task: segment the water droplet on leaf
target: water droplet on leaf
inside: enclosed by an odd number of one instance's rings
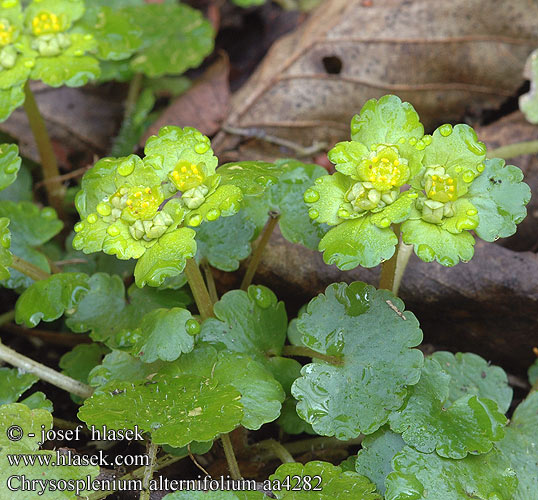
[[[96,209],[99,214],[103,216],[107,216],[111,214],[111,210],[112,210],[110,205],[106,203],[102,202],[97,205]]]
[[[254,286],[250,286],[248,292],[249,296],[254,299],[257,305],[263,309],[267,309],[272,303],[272,296],[271,292],[267,289],[262,287]]]
[[[307,189],[304,194],[304,201],[307,203],[313,203],[319,200],[319,193],[313,189]]]
[[[474,173],[470,170],[468,170],[464,172],[462,177],[465,182],[469,183],[473,181],[475,177],[474,178]]]
[[[418,257],[422,260],[426,262],[431,262],[433,261],[435,257],[435,253],[433,249],[429,246],[425,244],[420,244],[417,249],[416,252]]]
[[[448,124],[444,124],[439,127],[439,131],[442,136],[444,137],[448,137],[452,133],[453,129],[452,125]]]
[[[197,214],[190,216],[190,217],[188,221],[188,225],[195,227],[200,225],[202,221],[202,216],[198,214]]]
[[[208,144],[204,142],[199,142],[201,143],[197,143],[194,147],[195,152],[199,154],[203,154],[207,152],[209,150],[209,146]]]
[[[206,217],[208,221],[213,221],[219,218],[221,214],[220,210],[216,209],[212,209],[207,213]]]
[[[186,321],[185,327],[186,331],[189,335],[193,336],[197,335],[200,332],[201,328],[200,324],[194,319],[190,319]]]
[[[127,176],[131,174],[135,168],[134,161],[130,160],[127,160],[124,162],[119,166],[118,165],[117,171],[120,175],[125,176]]]
[[[309,210],[308,214],[310,218],[314,220],[315,219],[319,217],[319,211],[313,208]]]
[[[96,214],[92,213],[93,214],[88,215],[87,219],[88,223],[92,224],[96,223],[98,218]]]
[[[112,225],[107,228],[107,232],[110,236],[114,237],[119,235],[120,233],[120,231],[118,227],[114,225]]]

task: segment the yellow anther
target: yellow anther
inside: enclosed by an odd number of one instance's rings
[[[397,160],[394,160],[393,164],[396,168],[400,163],[399,160],[395,159]],[[399,173],[399,170],[398,171]]]
[[[181,168],[181,172],[184,173],[188,172],[187,171],[187,167],[186,166],[182,166]]]
[[[432,180],[435,181],[439,178],[438,177],[437,175],[432,175]]]
[[[375,180],[375,176],[371,175],[373,176],[370,176],[369,180],[371,181],[369,182],[374,182]]]
[[[376,156],[375,155],[372,159],[373,162],[375,163],[379,161],[379,158]]]
[[[147,187],[144,189],[144,192],[148,194],[151,193],[151,188]]]
[[[382,160],[380,160],[384,163],[388,163],[389,162],[388,158],[382,158]]]
[[[126,205],[129,206],[131,206],[133,203],[133,201],[129,199],[126,201]]]
[[[455,191],[455,187],[454,186],[450,186],[449,189],[450,192],[454,192]]]
[[[149,207],[149,202],[142,202],[141,206],[143,207],[141,208],[145,208]]]
[[[454,181],[452,178],[449,178],[447,181],[448,184],[451,185],[455,182]]]
[[[192,173],[197,174],[198,174],[198,170],[196,166],[197,165],[191,164],[191,169]]]
[[[391,182],[391,185],[394,186],[396,185],[397,181],[393,179]]]
[[[41,16],[40,16],[42,20],[47,20],[48,18],[48,17],[46,13],[42,13]]]
[[[138,192],[135,192],[134,196],[137,197],[141,197],[142,193],[141,191],[136,191]]]

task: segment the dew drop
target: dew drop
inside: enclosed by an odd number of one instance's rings
[[[49,207],[45,207],[41,212],[41,216],[42,218],[51,220],[56,218],[56,212],[53,208]]]
[[[74,231],[78,233],[84,229],[84,223],[82,222],[77,222],[74,227]]]
[[[192,336],[196,335],[200,332],[201,328],[200,324],[194,319],[190,319],[186,321],[185,325],[185,329],[188,334]]]
[[[431,144],[432,140],[432,136],[430,135],[425,135],[422,139],[422,140],[426,145],[427,146]]]
[[[188,221],[188,225],[195,227],[200,225],[202,221],[202,216],[198,214],[195,214],[190,217]]]
[[[338,217],[343,218],[348,218],[350,215],[349,211],[345,209],[341,208],[340,208],[337,213]]]
[[[474,220],[466,217],[460,217],[456,223],[456,229],[461,232],[461,231],[466,230],[471,230],[477,227],[478,223]]]
[[[479,164],[477,167],[478,172],[482,173],[483,172],[485,168],[485,164],[481,163],[483,164]]]
[[[462,177],[465,182],[469,183],[473,181],[475,177],[474,178],[474,173],[470,170],[468,170],[464,172]]]
[[[117,171],[120,175],[125,176],[126,176],[130,175],[133,171],[135,167],[134,161],[132,160],[127,160],[124,162],[119,166],[118,165]]]
[[[415,146],[417,142],[417,139],[413,137],[411,137],[408,142],[411,146]]]
[[[406,141],[407,140],[403,137],[398,140],[398,141],[400,144],[404,144]]]
[[[418,140],[415,146],[415,148],[419,151],[421,151],[425,149],[426,145],[426,143],[422,140]]]
[[[216,209],[213,209],[209,211],[208,212],[206,216],[206,217],[208,221],[213,221],[219,218],[221,214],[220,210]]]
[[[35,66],[35,62],[33,60],[29,60],[24,62],[24,66],[28,68],[33,68]]]
[[[83,55],[84,55],[84,51],[82,50],[75,50],[74,53],[75,56],[79,56],[79,57]]]
[[[107,232],[110,236],[114,237],[119,235],[120,233],[120,231],[118,227],[114,225],[112,225],[107,228]]]
[[[309,217],[314,220],[315,219],[319,217],[319,213],[317,209],[311,208],[308,213]]]
[[[112,210],[110,205],[104,202],[102,202],[97,205],[96,209],[99,214],[103,216],[107,216],[111,214],[111,210]]]
[[[256,183],[263,187],[267,187],[272,184],[273,184],[277,181],[275,180],[277,179],[272,176],[260,175],[255,180]]]
[[[441,258],[440,257],[439,261],[443,266],[450,267],[454,266],[456,262],[451,258],[446,256]]]
[[[253,287],[249,287],[248,293],[250,297],[254,299],[257,305],[263,309],[267,309],[272,303],[272,294],[268,289],[261,287],[255,286],[251,286]]]
[[[466,211],[467,215],[472,216],[478,215],[476,214],[478,213],[476,209],[470,209]]]
[[[452,134],[453,129],[452,125],[448,124],[444,124],[439,127],[439,132],[443,137],[447,137]]]
[[[194,147],[195,152],[199,154],[203,154],[207,152],[209,150],[209,146],[207,143],[203,142],[198,142]]]
[[[386,218],[384,218],[379,221],[378,226],[384,228],[389,227],[391,223],[390,219]]]
[[[83,38],[88,41],[88,40],[92,40],[93,38],[94,37],[90,34],[85,34]]]
[[[433,249],[429,246],[425,244],[420,244],[417,249],[416,252],[418,257],[422,260],[426,262],[431,262],[433,261],[435,257],[435,253]]]
[[[454,170],[455,170],[456,173],[461,173],[463,169],[461,166],[456,166]]]
[[[96,220],[98,219],[96,214],[92,213],[93,214],[88,215],[87,219],[88,223],[93,224],[98,221]]]
[[[313,203],[319,200],[319,194],[316,190],[312,189],[307,189],[304,194],[304,201],[307,203]]]

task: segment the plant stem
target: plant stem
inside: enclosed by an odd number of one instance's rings
[[[150,482],[153,476],[156,460],[158,445],[149,440],[147,447],[147,454],[149,458],[149,464],[145,467],[142,482],[142,489],[140,493],[139,500],[150,500],[151,495],[150,488]]]
[[[12,321],[15,317],[15,310],[10,310],[12,311],[9,311],[0,315],[0,326],[1,326]]]
[[[208,262],[204,259],[201,263],[202,268],[204,272],[209,294],[214,305],[218,300],[218,295],[214,278],[211,268]]]
[[[192,258],[187,260],[185,271],[189,285],[191,288],[195,301],[201,315],[202,321],[210,317],[214,316],[213,307],[213,303],[210,296],[197,263],[194,258]]]
[[[333,365],[343,365],[343,359],[335,356],[326,355],[313,350],[305,346],[286,345],[282,347],[281,355],[290,357],[293,356],[298,356],[312,358],[316,358],[324,361]]]
[[[385,289],[390,290],[397,297],[402,278],[413,250],[413,246],[405,244],[401,239],[399,225],[395,227],[395,232],[399,238],[399,242],[396,247],[394,255],[387,261],[383,262],[379,285],[379,289]]]
[[[220,435],[226,458],[232,479],[237,480],[241,479],[241,475],[239,467],[234,453],[232,444],[230,439],[229,434],[224,434]]]
[[[260,262],[264,251],[268,243],[272,233],[278,222],[280,214],[272,211],[269,214],[269,218],[250,261],[243,279],[241,283],[240,289],[246,291],[250,285]]]
[[[27,357],[20,354],[8,347],[0,343],[0,360],[6,362],[23,370],[37,376],[41,379],[71,393],[83,398],[87,398],[91,396],[93,392],[93,388],[81,382],[58,372]]]
[[[525,141],[511,144],[494,149],[493,149],[486,153],[488,158],[497,158],[508,159],[516,157],[521,155],[536,154],[538,153],[538,140],[534,140],[530,141]]]
[[[40,156],[42,167],[45,187],[50,205],[57,211],[59,217],[63,219],[63,201],[65,189],[62,183],[58,178],[60,175],[56,158],[49,135],[46,128],[45,123],[37,105],[34,95],[29,86],[29,81],[27,81],[24,87],[25,97],[24,107]]]
[[[13,254],[12,261],[12,262],[9,266],[29,277],[35,281],[45,280],[52,275],[31,263],[14,255]]]
[[[259,447],[265,448],[269,450],[283,463],[291,463],[295,462],[293,457],[286,447],[279,442],[273,439],[268,439],[258,443]]]
[[[136,73],[132,79],[129,84],[128,94],[125,103],[124,119],[126,119],[130,116],[134,109],[139,96],[142,87],[143,79],[143,73]]]

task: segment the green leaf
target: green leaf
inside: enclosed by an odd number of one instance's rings
[[[320,241],[319,250],[324,252],[323,259],[328,264],[335,264],[340,270],[349,270],[359,266],[370,268],[376,266],[383,261],[391,258],[394,253],[398,239],[390,227],[381,228],[375,225],[372,220],[372,214],[356,219],[348,220],[331,229]]]
[[[89,289],[88,276],[81,273],[60,273],[34,283],[26,290],[22,294],[17,301],[15,309],[16,313],[16,322],[32,328],[38,325],[41,320],[49,322],[61,317],[65,311],[74,309]]]
[[[304,193],[305,200],[311,208],[309,212],[310,216],[320,223],[326,223],[331,226],[339,224],[345,219],[340,218],[338,213],[342,205],[346,204],[345,194],[352,187],[353,182],[349,177],[337,172],[332,175],[326,175],[318,177],[315,182],[315,185]]]
[[[354,468],[358,473],[370,479],[376,486],[378,491],[385,495],[385,482],[388,475],[393,470],[392,465],[392,458],[404,448],[405,443],[400,435],[393,432],[387,426],[380,429],[373,434],[366,436],[362,442],[362,448],[357,455]]]
[[[194,227],[203,222],[213,221],[221,217],[228,217],[234,215],[239,211],[242,198],[242,193],[240,189],[235,186],[227,185],[220,185],[216,191],[207,197],[200,207],[189,212],[187,216],[187,224]]]
[[[426,262],[431,262],[435,260],[441,264],[448,267],[454,266],[461,260],[465,262],[469,261],[474,255],[474,245],[475,241],[470,232],[465,230],[458,234],[454,234],[446,230],[439,225],[430,223],[420,219],[409,219],[402,224],[401,230],[404,243],[409,244],[413,244],[416,255],[422,260]]]
[[[32,0],[29,2],[25,2],[27,5],[24,11],[25,22],[29,28],[33,19],[33,18],[44,11],[53,13],[60,18],[61,26],[64,29],[71,27],[72,23],[77,20],[83,15],[85,8],[85,4],[83,0],[71,0],[67,1],[63,0]]]
[[[370,434],[387,422],[390,412],[401,407],[407,394],[407,387],[418,383],[423,362],[422,352],[412,348],[421,343],[422,335],[418,322],[412,312],[404,312],[404,303],[386,290],[378,290],[359,281],[348,285],[342,283],[330,285],[325,291],[310,302],[305,313],[298,320],[298,329],[303,333],[303,343],[314,351],[340,360],[340,364],[330,364],[321,361],[304,366],[301,372],[302,377],[296,380],[292,387],[292,395],[299,400],[297,411],[300,416],[312,425],[317,433],[344,439],[356,438],[360,433]]]
[[[304,433],[314,435],[316,434],[311,425],[299,417],[296,410],[297,401],[290,397],[285,400],[282,406],[280,417],[278,418],[277,423],[286,434],[296,435]]]
[[[450,375],[449,392],[447,401],[453,403],[458,399],[467,395],[474,395],[495,401],[502,413],[506,413],[510,407],[513,391],[509,385],[507,376],[503,369],[489,363],[478,355],[471,353],[458,353],[454,354],[444,351],[437,351],[430,356],[439,363],[444,371]]]
[[[246,161],[242,162],[236,162],[224,164],[218,168],[218,173],[221,177],[221,185],[233,185],[241,189],[244,196],[258,196],[265,192],[269,187],[277,183],[278,179],[283,174],[283,169],[282,165],[258,161]]]
[[[538,360],[536,360],[530,368],[529,366],[528,372],[529,382],[531,386],[535,385],[538,381]]]
[[[207,259],[210,265],[218,269],[230,272],[238,269],[240,261],[247,258],[251,252],[251,242],[254,237],[255,227],[254,223],[249,220],[242,210],[238,213],[230,217],[220,218],[214,221],[209,221],[196,228],[197,260]]]
[[[321,500],[338,499],[346,500],[352,498],[364,500],[381,500],[381,496],[375,492],[375,486],[366,478],[354,472],[343,472],[340,467],[321,461],[313,461],[305,464],[297,463],[284,463],[269,477],[269,481],[280,481],[280,483],[290,482],[290,490],[283,489],[279,492],[276,488],[274,492],[277,499],[289,500],[300,499],[317,499]],[[316,490],[310,491],[306,489],[307,484]],[[298,486],[299,491],[292,491],[292,486]]]
[[[174,376],[178,374],[197,374],[214,380],[221,384],[229,385],[240,391],[244,414],[241,424],[248,429],[257,430],[265,423],[271,422],[278,418],[285,394],[281,386],[275,379],[269,370],[248,355],[226,351],[217,352],[213,346],[201,346],[189,354],[183,355],[173,364],[161,369],[160,373]]]
[[[39,80],[52,87],[59,87],[65,85],[71,87],[80,87],[97,78],[100,73],[99,61],[91,55],[80,55],[93,49],[95,45],[95,41],[91,35],[86,35],[74,33],[69,35],[72,44],[60,54],[55,56],[39,57],[35,60],[35,64],[31,71],[30,79]]]
[[[495,446],[509,459],[512,467],[516,471],[519,481],[519,485],[512,500],[526,500],[532,498],[538,490],[538,476],[536,472],[538,461],[538,392],[532,392],[516,409],[509,425],[506,429],[506,437]]]
[[[3,367],[0,370],[0,405],[2,405],[17,402],[24,392],[37,382],[38,377],[32,374],[22,372],[15,368],[11,369]]]
[[[101,363],[103,356],[107,353],[107,349],[96,343],[80,344],[76,346],[70,351],[66,353],[60,358],[59,364],[63,374],[80,381],[84,383],[88,383],[88,375],[93,368]]]
[[[41,431],[43,426],[47,429],[52,428],[52,415],[45,410],[41,409],[32,410],[26,405],[19,403],[11,403],[0,406],[0,450],[10,450],[11,453],[24,451],[29,452],[37,451],[40,445]],[[20,440],[10,440],[7,433],[8,429],[15,424],[19,426],[22,430],[23,434]],[[0,472],[10,468],[1,467]],[[33,437],[29,436],[34,433]]]
[[[60,232],[63,225],[52,208],[48,207],[40,209],[35,204],[25,201],[16,203],[9,201],[0,201],[0,218],[5,217],[10,219],[9,229],[11,233],[11,249],[12,253],[23,259],[28,261],[47,272],[50,272],[50,267],[46,256],[36,249]],[[9,288],[25,288],[34,283],[32,279],[15,270],[11,270],[11,277],[1,283]]]
[[[0,217],[0,280],[7,280],[10,276],[10,270],[8,269],[12,262],[12,255],[9,249],[11,242],[11,234],[8,228],[9,223],[9,219],[4,217]]]
[[[92,33],[95,37],[97,44],[97,56],[102,60],[113,60],[117,61],[130,57],[142,44],[141,30],[137,23],[132,23],[130,18],[126,12],[113,7],[114,6],[100,5],[98,1],[89,3],[84,16],[77,24],[77,28],[82,28],[82,31]]]
[[[31,409],[43,409],[52,413],[53,409],[53,405],[51,401],[47,399],[46,395],[42,392],[38,391],[23,399],[19,401],[21,403],[27,406]]]
[[[243,410],[240,401],[241,395],[230,385],[220,385],[216,381],[193,375],[181,375],[173,378],[156,377],[149,381],[129,382],[112,382],[102,387],[86,400],[78,413],[80,419],[90,425],[100,426],[105,425],[116,429],[120,428],[133,429],[135,425],[144,431],[151,432],[151,440],[157,444],[168,444],[175,447],[185,446],[193,441],[210,441],[220,434],[230,432],[239,424],[243,416]]]
[[[453,127],[448,124],[439,126],[434,132],[431,143],[425,149],[425,155],[423,161],[425,168],[442,166],[451,175],[462,179],[462,185],[466,185],[483,170],[483,163],[486,157],[486,148],[484,144],[478,141],[476,133],[470,126],[463,124],[459,124]]]
[[[13,111],[24,103],[25,97],[22,84],[5,89],[0,89],[0,122],[4,121],[10,116]]]
[[[261,286],[250,286],[247,292],[240,290],[233,290],[224,294],[214,307],[215,318],[209,318],[203,324],[199,340],[213,344],[219,349],[226,348],[233,352],[238,352],[251,355],[255,359],[263,362],[268,355],[279,355],[285,342],[287,323],[287,317],[284,304],[278,301],[275,295],[268,288]]]
[[[162,284],[165,278],[178,275],[182,272],[185,267],[187,259],[192,258],[196,252],[195,231],[189,228],[180,228],[164,234],[152,247],[147,250],[137,262],[134,273],[135,279],[137,286],[142,287],[147,284],[150,286],[158,286]]]
[[[425,454],[406,446],[393,460],[394,472],[390,473],[387,479],[385,500],[461,500],[469,498],[484,500],[513,500],[513,495],[517,486],[517,478],[506,459],[495,451],[486,454],[475,456],[471,455],[461,460],[455,460],[443,458],[434,453],[430,454]]]
[[[13,144],[0,144],[0,190],[4,189],[15,181],[18,172],[20,168],[21,162],[17,145]]]
[[[449,401],[450,375],[442,370],[441,365],[434,359],[430,358],[425,361],[420,380],[410,391],[408,400],[402,408],[392,413],[389,418],[391,429],[401,434],[405,442],[422,452],[429,453],[435,450],[439,455],[448,458],[460,459],[470,454],[486,453],[492,449],[494,441],[498,441],[504,437],[504,427],[507,421],[506,417],[498,411],[497,403],[492,400],[471,395],[462,396],[453,402]]]
[[[134,71],[143,73],[150,77],[157,77],[167,74],[180,74],[191,68],[197,67],[213,49],[213,30],[210,23],[204,18],[200,12],[184,4],[149,4],[136,7],[129,7],[124,10],[132,16],[132,23],[138,26],[141,30],[142,45],[131,61],[131,66]]]
[[[512,235],[516,232],[517,226],[527,215],[526,204],[530,201],[531,193],[529,186],[523,182],[523,173],[519,168],[512,165],[506,165],[504,160],[496,158],[485,161],[485,169],[481,175],[472,182],[468,195],[471,202],[478,211],[479,224],[475,231],[480,238],[490,242],[502,237],[507,237]]]
[[[530,90],[528,93],[524,94],[519,97],[519,107],[529,122],[534,124],[538,123],[538,49],[535,49],[528,57],[525,69],[525,75],[530,81]]]
[[[16,202],[21,201],[32,201],[33,197],[33,181],[28,164],[23,161],[17,175],[15,181],[6,188],[0,192],[0,200],[4,200]]]
[[[424,133],[424,129],[415,110],[409,102],[402,102],[396,95],[386,95],[377,100],[372,98],[364,104],[359,115],[354,116],[351,123],[351,136],[354,141],[358,141],[369,147],[375,144],[398,144],[400,139],[421,139]]]
[[[166,309],[162,308],[153,310],[145,315],[140,323],[140,327],[135,330],[135,334],[138,338],[133,348],[133,354],[146,363],[151,363],[159,359],[165,361],[174,361],[183,353],[187,353],[193,350],[194,344],[194,337],[188,333],[188,323],[195,322],[190,312],[185,309],[176,307],[171,309]]]

